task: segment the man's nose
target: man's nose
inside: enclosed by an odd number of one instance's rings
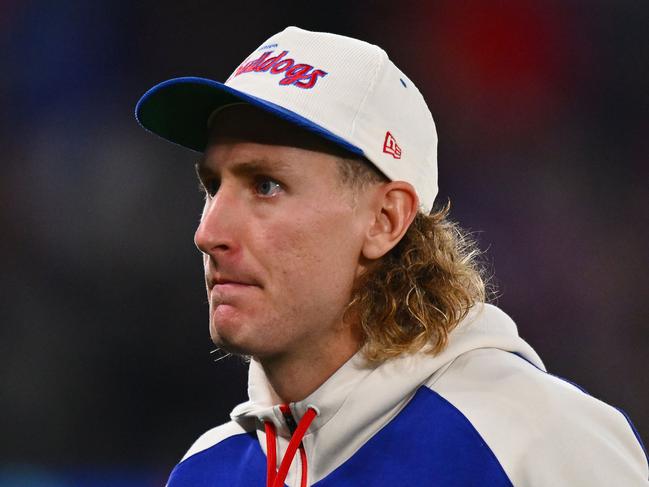
[[[236,229],[236,206],[232,198],[228,196],[227,192],[219,190],[212,198],[207,199],[203,211],[200,222],[195,233],[194,241],[199,250],[204,253],[212,255],[216,253],[223,252],[233,249],[235,245],[235,241],[234,237]]]

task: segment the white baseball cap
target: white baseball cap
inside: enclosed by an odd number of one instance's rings
[[[241,64],[224,83],[204,78],[190,77],[175,78],[158,84],[144,94],[138,102],[135,111],[136,119],[146,129],[174,143],[201,152],[205,149],[208,139],[208,121],[213,112],[226,105],[242,101],[258,107],[330,140],[351,152],[365,157],[391,180],[405,181],[413,185],[418,195],[422,211],[430,213],[437,191],[437,136],[434,121],[423,97],[412,81],[392,63],[384,50],[367,42],[334,34],[307,31],[296,27],[290,27],[270,37]]]

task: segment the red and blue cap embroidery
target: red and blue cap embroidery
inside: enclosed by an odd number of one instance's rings
[[[314,69],[313,65],[302,63],[296,63],[294,59],[286,57],[289,52],[285,50],[272,57],[273,51],[269,51],[265,52],[258,58],[251,61],[244,61],[231,76],[230,79],[245,73],[262,73],[267,72],[274,75],[283,74],[283,78],[278,83],[283,86],[292,85],[304,89],[310,89],[314,87],[319,78],[326,76],[328,73],[321,69]]]

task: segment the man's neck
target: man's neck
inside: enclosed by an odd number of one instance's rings
[[[334,344],[314,350],[268,358],[258,358],[271,387],[275,400],[280,403],[288,403],[303,400],[316,390],[359,350],[359,341],[347,339]]]

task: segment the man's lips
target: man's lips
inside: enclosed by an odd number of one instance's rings
[[[212,288],[213,289],[221,290],[226,289],[235,289],[240,288],[255,287],[251,284],[247,284],[238,282],[227,281],[225,282],[219,282],[215,284]]]
[[[236,281],[220,280],[216,280],[211,287],[208,288],[208,294],[211,306],[216,307],[223,305],[232,305],[241,304],[243,299],[247,300],[253,297],[252,293],[259,289],[259,286],[251,283]]]
[[[208,290],[212,290],[214,287],[224,289],[230,287],[234,288],[236,287],[259,286],[255,281],[248,279],[231,278],[227,277],[213,276],[207,275],[206,278]]]

